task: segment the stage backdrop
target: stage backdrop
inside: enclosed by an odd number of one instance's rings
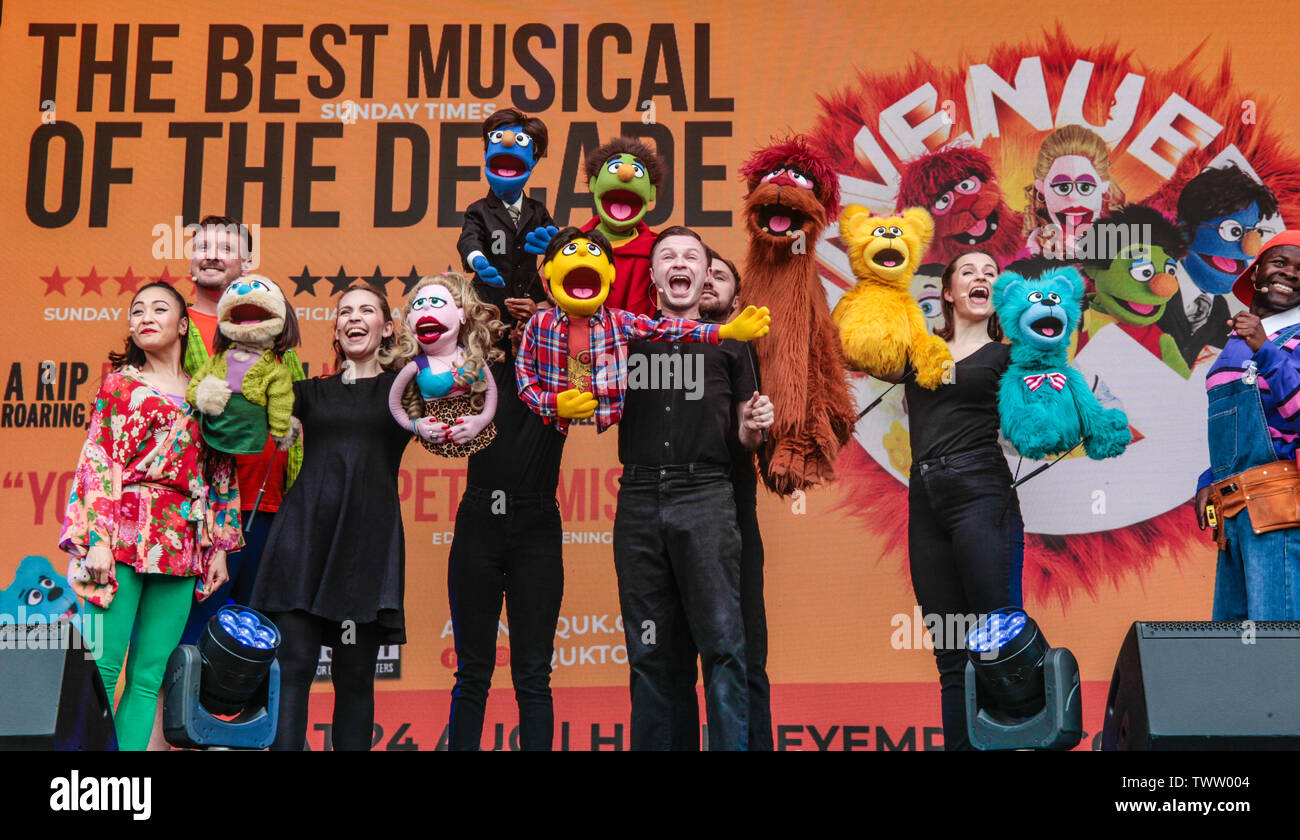
[[[456,7],[359,2],[346,11],[303,1],[167,8],[154,3],[5,2],[0,37],[6,68],[0,198],[3,274],[10,314],[0,338],[2,480],[0,581],[8,581],[25,555],[45,555],[62,574],[57,538],[87,412],[110,348],[121,346],[127,303],[140,282],[163,277],[191,296],[184,225],[208,213],[229,213],[255,226],[257,267],[290,293],[306,338],[302,355],[312,375],[327,372],[335,295],[356,277],[382,284],[395,306],[417,277],[453,266],[462,209],[485,193],[478,123],[492,109],[513,106],[546,120],[552,144],[529,186],[560,223],[584,223],[592,209],[580,171],[584,152],[621,132],[651,139],[669,165],[649,223],[693,225],[723,254],[742,260],[740,161],[774,135],[809,131],[835,158],[845,199],[889,210],[908,161],[945,144],[970,145],[987,154],[1010,212],[998,218],[971,216],[966,235],[982,239],[994,223],[1018,229],[1041,140],[1055,127],[1078,122],[1108,144],[1112,182],[1127,199],[1174,212],[1180,186],[1205,167],[1232,161],[1279,193],[1280,213],[1258,223],[1265,234],[1298,213],[1291,119],[1300,100],[1300,62],[1262,29],[1292,11],[1280,2],[1225,17],[1217,4],[1092,2],[1061,12],[1030,2],[942,3],[881,13],[869,4],[781,6],[671,2],[614,8],[563,2],[536,9],[492,1]],[[906,548],[907,417],[896,392],[859,424],[834,486],[791,499],[761,498],[776,738],[782,749],[923,749],[941,744],[936,674],[908,579]],[[1107,682],[1125,629],[1133,619],[1209,618],[1215,555],[1187,504],[1206,459],[1203,380],[1217,347],[1193,348],[1189,376],[1104,319],[1076,358],[1102,396],[1127,410],[1136,442],[1116,461],[1069,458],[1021,489],[1027,525],[1026,604],[1053,643],[1074,650],[1085,678],[1085,748],[1099,729]],[[610,547],[617,486],[616,434],[572,431],[558,488],[566,532],[564,599],[556,647],[557,748],[627,747],[627,670]],[[407,540],[408,644],[381,661],[376,734],[378,747],[432,749],[442,744],[454,663],[444,568],[466,465],[410,447],[400,476]],[[484,748],[516,746],[507,625],[503,624]],[[853,281],[834,227],[817,249],[830,302]],[[323,748],[329,719],[330,683],[322,680],[313,706],[310,748]],[[1180,264],[1181,314],[1201,292],[1222,294]],[[863,406],[881,387],[858,377],[853,386]],[[935,293],[919,280],[916,293],[932,307]]]

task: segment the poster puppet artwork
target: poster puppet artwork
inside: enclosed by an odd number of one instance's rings
[[[838,339],[817,269],[814,247],[839,205],[838,181],[826,160],[811,149],[805,137],[796,136],[756,151],[741,169],[748,188],[743,211],[749,242],[741,291],[742,303],[770,301],[773,323],[782,343],[760,342],[755,345],[763,387],[774,403],[776,421],[758,452],[759,472],[769,489],[784,496],[832,480],[839,450],[851,435],[855,415],[845,378]]]
[[[389,394],[389,408],[398,424],[414,433],[429,452],[446,457],[464,457],[485,448],[496,438],[496,428],[493,421],[497,400],[496,383],[487,364],[505,357],[494,345],[505,331],[496,308],[479,300],[468,277],[450,272],[423,279],[407,298],[400,315],[416,346],[394,381]]]

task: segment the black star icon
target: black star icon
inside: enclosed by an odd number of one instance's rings
[[[342,294],[356,277],[346,275],[341,265],[336,275],[324,278],[332,285],[332,294]]]
[[[386,292],[386,284],[393,278],[382,274],[379,266],[376,266],[372,275],[362,278],[373,285],[377,288]]]
[[[403,284],[403,294],[408,294],[413,291],[416,285],[423,278],[413,265],[408,274],[394,279],[400,279]]]
[[[304,265],[301,274],[290,278],[295,283],[295,287],[294,295],[305,293],[315,296],[314,285],[322,278],[319,276],[310,275],[308,267]]]

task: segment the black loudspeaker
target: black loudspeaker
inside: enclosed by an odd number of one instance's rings
[[[1102,750],[1300,750],[1300,622],[1137,622],[1132,625],[1121,647],[1110,686],[1102,735]]]
[[[51,624],[0,625],[0,750],[115,750],[117,746],[110,703],[98,670],[82,637],[70,623],[65,621]]]

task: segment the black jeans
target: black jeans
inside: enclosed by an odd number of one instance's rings
[[[745,636],[746,665],[749,705],[749,751],[773,751],[773,742],[770,705],[770,685],[766,669],[768,646],[763,585],[764,549],[756,511],[756,485],[733,484],[736,501],[737,523],[741,534],[740,593]],[[698,704],[695,693],[697,652],[692,644],[683,653],[674,719],[673,749],[698,750],[700,745],[700,728]]]
[[[302,751],[305,747],[310,689],[315,677],[322,644],[332,643],[331,670],[335,693],[331,735],[332,749],[337,750],[369,751],[373,741],[374,719],[374,682],[381,630],[377,622],[357,623],[354,629],[355,637],[347,636],[349,643],[342,643],[338,624],[302,611],[267,615],[281,632],[282,640],[277,656],[281,671],[281,689],[276,736],[270,750]]]
[[[733,490],[725,467],[709,465],[656,468],[624,466],[614,527],[614,555],[630,670],[632,750],[671,749],[673,744],[684,653],[691,643],[699,650],[704,670],[711,750],[743,750],[748,748],[748,694],[746,680],[744,627],[740,601],[740,535],[736,520]]]
[[[1021,578],[1024,538],[1020,507],[1006,462],[1000,451],[991,448],[968,451],[913,464],[909,489],[909,552],[912,586],[923,615],[945,616],[944,627],[961,627],[965,624],[945,617],[980,615],[1004,606],[1022,606]],[[935,653],[940,679],[945,750],[970,749],[965,710],[964,677],[967,658],[963,637],[950,639],[935,638]]]
[[[563,590],[562,523],[555,495],[531,494],[508,496],[469,486],[461,500],[448,564],[448,586],[458,666],[450,711],[449,742],[450,750],[478,750],[480,742],[486,702],[495,663],[499,620],[504,596],[508,619],[511,673],[520,716],[520,747],[524,750],[551,750],[554,722],[550,677],[555,635]]]

